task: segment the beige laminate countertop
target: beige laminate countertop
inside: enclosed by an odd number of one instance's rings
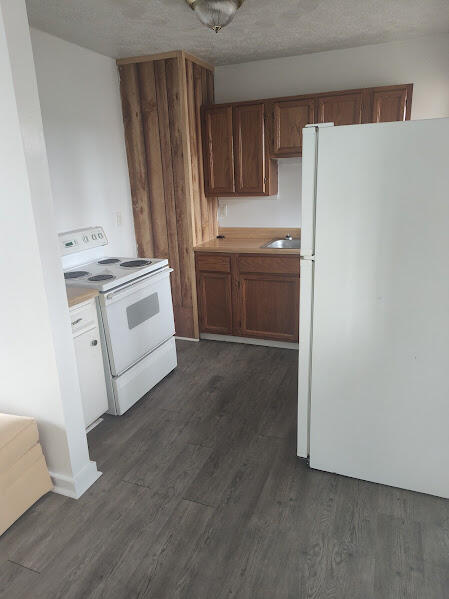
[[[67,298],[69,307],[72,307],[76,305],[89,300],[98,296],[99,292],[96,290],[73,286],[66,286]]]
[[[300,256],[300,249],[275,249],[261,247],[265,244],[272,240],[273,236],[268,238],[247,238],[236,238],[214,239],[200,244],[194,247],[194,252],[240,253],[269,254],[280,255],[291,254]]]

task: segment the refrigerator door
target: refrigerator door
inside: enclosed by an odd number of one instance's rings
[[[301,278],[300,301],[299,342],[298,392],[298,423],[297,446],[297,455],[306,459],[309,455],[310,404],[311,394],[311,359],[312,337],[313,294],[314,260],[307,258],[301,258]]]
[[[314,468],[449,498],[449,205],[449,119],[338,127],[320,131],[318,158],[312,361],[311,375],[310,464]]]

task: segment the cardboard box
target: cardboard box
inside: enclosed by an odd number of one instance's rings
[[[41,447],[38,441],[38,432],[35,420],[31,418],[0,414],[0,535],[42,496],[53,488]]]

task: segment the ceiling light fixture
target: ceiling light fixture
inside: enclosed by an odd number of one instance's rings
[[[244,0],[185,0],[192,10],[194,10],[200,21],[205,25],[217,33],[224,27],[231,22]]]

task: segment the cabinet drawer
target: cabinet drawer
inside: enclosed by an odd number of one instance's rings
[[[299,256],[281,256],[265,255],[261,256],[239,255],[238,263],[240,273],[265,273],[282,274],[299,275],[300,269],[300,263]]]
[[[95,301],[90,301],[76,306],[75,306],[70,309],[70,317],[72,329],[72,334],[76,335],[83,331],[96,325],[97,325],[97,318],[96,305]]]
[[[206,254],[198,253],[196,258],[197,262],[197,267],[199,271],[218,272],[231,272],[231,265],[230,256],[226,255]]]

